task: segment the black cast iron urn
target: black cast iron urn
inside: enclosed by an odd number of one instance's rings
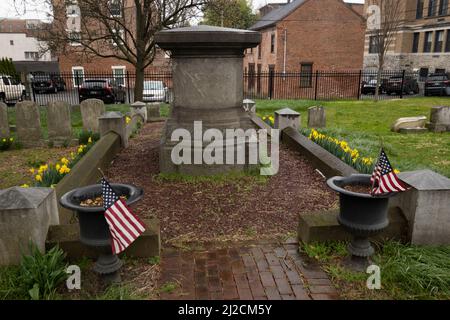
[[[353,256],[365,258],[369,257],[374,254],[374,249],[369,241],[369,237],[378,234],[387,227],[389,223],[388,216],[388,207],[389,197],[394,194],[389,194],[378,196],[373,196],[369,194],[359,193],[344,189],[345,186],[354,185],[371,186],[370,175],[362,174],[356,174],[346,177],[333,177],[328,179],[327,183],[330,188],[339,193],[340,205],[340,212],[338,218],[338,222],[354,237],[347,249]]]
[[[95,248],[99,251],[99,257],[94,266],[94,271],[102,276],[106,282],[116,282],[121,280],[118,271],[124,263],[114,254],[112,254],[110,231],[104,215],[104,207],[88,207],[79,205],[82,201],[95,198],[101,196],[102,192],[102,188],[100,184],[96,184],[74,189],[63,195],[60,200],[60,204],[65,208],[76,211],[78,218],[80,230],[80,239],[82,243]],[[127,197],[126,204],[130,205],[141,199],[143,195],[143,191],[141,188],[125,184],[110,184],[117,195]]]

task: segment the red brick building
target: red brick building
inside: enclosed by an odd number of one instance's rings
[[[135,68],[132,64],[124,60],[113,57],[98,57],[78,43],[76,38],[82,39],[87,32],[101,32],[104,27],[93,21],[87,20],[83,16],[82,10],[75,0],[72,4],[68,4],[62,0],[53,0],[53,5],[55,18],[53,28],[64,31],[72,35],[75,41],[61,45],[57,51],[58,59],[61,73],[67,74],[71,74],[75,77],[84,79],[87,74],[92,74],[105,75],[109,74],[117,80],[123,82],[124,74],[129,73],[134,74]],[[119,17],[125,23],[128,30],[135,30],[134,22],[135,18],[134,1],[130,0],[101,0],[108,6],[106,10],[110,12],[111,17],[115,18]],[[154,60],[146,69],[146,72],[164,72],[170,70],[170,58],[161,50],[157,49]],[[117,44],[110,40],[105,40],[96,50],[103,55],[112,55],[118,52]],[[128,46],[132,47],[132,42],[127,34],[124,30],[117,30],[117,32],[124,33],[122,37],[127,42]],[[74,79],[73,85],[77,84]]]
[[[340,0],[296,0],[292,2],[279,7],[262,16],[258,22],[249,29],[262,32],[262,41],[259,47],[252,50],[248,50],[245,57],[245,66],[249,72],[258,70],[265,71],[274,70],[278,72],[289,72],[298,71],[311,72],[315,70],[360,70],[363,65],[365,29],[365,18],[358,13],[363,5],[347,4]]]

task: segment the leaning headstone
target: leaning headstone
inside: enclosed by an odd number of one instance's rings
[[[64,144],[69,142],[72,138],[71,116],[70,111],[70,107],[68,103],[60,101],[56,101],[54,102],[49,102],[47,109],[47,115],[48,135],[49,141],[52,141],[56,146],[60,146]]]
[[[426,125],[431,131],[436,132],[445,132],[450,131],[450,106],[437,106],[431,108],[430,123]]]
[[[14,187],[0,191],[0,265],[12,265],[21,263],[21,255],[29,253],[29,241],[33,242],[41,252],[45,252],[45,242],[49,226],[59,224],[56,194],[54,189],[48,188],[27,188]]]
[[[390,199],[389,206],[400,208],[408,221],[409,229],[409,239],[413,244],[422,245],[450,245],[450,179],[430,170],[420,170],[409,172],[401,172],[398,177],[412,188],[406,192],[403,192],[396,196]]]
[[[311,128],[322,128],[326,127],[326,119],[325,108],[321,106],[314,106],[309,108],[308,109],[308,127]]]
[[[33,102],[29,101],[24,101],[16,104],[15,108],[16,110],[16,130],[19,142],[25,147],[33,147],[40,146],[42,142],[42,136],[40,118],[40,114],[38,105]]]
[[[105,107],[104,102],[98,99],[87,99],[80,104],[80,109],[82,117],[83,125],[83,129],[87,131],[91,131],[95,133],[99,133],[99,124],[98,119],[101,115],[105,113]]]
[[[144,123],[147,122],[147,108],[145,103],[139,101],[132,103],[130,109],[131,113],[131,117],[138,115],[142,118]]]
[[[427,130],[425,127],[427,118],[424,116],[418,116],[416,117],[409,117],[401,118],[397,119],[393,125],[392,125],[391,129],[393,132],[397,132],[408,133],[408,131],[413,131],[416,133],[422,132],[426,132]]]
[[[0,103],[0,139],[4,138],[8,138],[10,135],[10,131],[9,127],[7,109],[7,105],[1,102]]]
[[[300,124],[301,120],[300,113],[297,112],[289,108],[285,108],[274,112],[276,113],[275,114],[275,118],[274,127],[276,129],[282,130],[288,127],[291,127],[297,130],[300,128]]]
[[[160,103],[150,103],[148,104],[147,105],[147,121],[151,121],[153,119],[160,118]]]

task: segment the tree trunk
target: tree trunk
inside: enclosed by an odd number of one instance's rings
[[[378,101],[380,92],[381,82],[381,78],[383,70],[384,58],[380,56],[379,61],[378,69],[377,74],[377,78],[376,83],[374,100],[377,101]]]
[[[134,97],[134,102],[143,100],[143,95],[144,77],[145,77],[143,65],[142,63],[138,63],[135,68],[135,78]]]

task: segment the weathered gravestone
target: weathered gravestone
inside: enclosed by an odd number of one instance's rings
[[[26,254],[29,253],[29,242],[31,241],[38,247],[41,252],[45,252],[45,242],[48,230],[50,225],[58,225],[59,221],[56,196],[54,189],[48,188],[27,188],[14,187],[0,191],[0,265],[5,265],[20,264],[22,253]]]
[[[132,117],[133,119],[133,116],[140,116],[145,124],[146,121],[147,123],[147,108],[145,103],[138,101],[137,101],[130,105],[131,118]]]
[[[10,132],[9,127],[7,109],[7,105],[1,102],[0,103],[0,139],[4,138],[8,138],[10,136]]]
[[[71,120],[70,107],[68,103],[60,101],[56,101],[54,102],[49,102],[47,109],[47,115],[48,135],[49,141],[51,141],[57,146],[63,145],[65,143],[69,143],[72,138],[72,133]]]
[[[156,102],[157,103],[148,103],[146,109],[147,107],[147,121],[149,122],[153,119],[159,119],[160,117],[160,103]]]
[[[416,117],[406,117],[397,119],[393,125],[392,125],[391,129],[393,132],[408,133],[422,133],[428,131],[425,127],[427,118],[424,116],[418,116]]]
[[[83,125],[83,129],[87,131],[91,131],[95,133],[99,133],[99,124],[98,119],[101,115],[105,113],[105,106],[102,100],[96,99],[87,99],[80,104],[80,109],[82,116]]]
[[[301,118],[300,113],[297,112],[289,108],[285,108],[280,110],[275,111],[275,116],[274,127],[275,129],[279,129],[280,131],[288,127],[291,127],[297,130],[300,128]]]
[[[450,106],[437,106],[431,108],[430,121],[430,123],[426,125],[431,131],[436,132],[445,132],[450,131]]]
[[[42,145],[42,137],[40,117],[39,107],[34,102],[28,101],[24,101],[16,104],[15,108],[16,110],[16,129],[19,142],[25,147],[34,147]]]
[[[325,108],[321,106],[314,106],[309,108],[308,109],[308,127],[311,128],[322,128],[326,127],[326,119]]]
[[[400,208],[408,221],[409,229],[409,239],[413,244],[422,245],[450,245],[450,179],[430,170],[420,170],[409,172],[401,172],[398,177],[412,188],[390,199],[389,206]]]

